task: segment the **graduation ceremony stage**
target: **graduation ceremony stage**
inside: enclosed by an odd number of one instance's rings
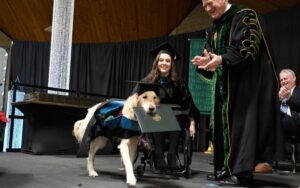
[[[35,155],[19,152],[0,152],[0,187],[3,188],[88,188],[122,188],[127,187],[124,172],[119,170],[120,164],[120,157],[118,154],[112,155],[97,155],[95,159],[95,168],[99,175],[98,177],[88,177],[86,169],[86,158],[77,158],[76,155]],[[191,178],[187,179],[182,177],[167,175],[155,174],[147,168],[143,177],[137,177],[137,188],[195,188],[218,187],[217,183],[206,179],[207,174],[213,172],[212,159],[212,155],[199,152],[194,152],[191,166],[192,172]],[[300,164],[298,163],[296,174],[286,172],[291,168],[290,162],[280,162],[279,167],[280,171],[274,169],[273,173],[267,174],[254,174],[254,179],[252,187],[300,187]],[[139,160],[135,165],[135,167],[139,164]]]

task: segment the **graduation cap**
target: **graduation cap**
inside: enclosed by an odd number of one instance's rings
[[[147,91],[154,91],[158,96],[159,94],[160,85],[155,83],[151,83],[139,82],[138,85],[138,95],[139,95]]]
[[[159,95],[160,85],[156,83],[150,83],[139,81],[125,81],[129,83],[133,83],[137,84],[137,85],[135,89],[138,94],[139,95],[147,91],[153,91],[158,95]]]
[[[159,53],[164,53],[168,54],[175,60],[179,60],[180,58],[179,54],[175,51],[175,50],[169,43],[165,42],[166,43],[163,43],[156,47],[150,51],[151,55],[155,58]]]

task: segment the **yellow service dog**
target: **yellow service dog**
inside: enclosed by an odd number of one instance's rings
[[[139,95],[136,93],[128,97],[124,104],[122,111],[123,116],[131,120],[137,121],[133,109],[135,107],[142,107],[148,113],[152,113],[156,111],[156,107],[159,105],[159,99],[154,91],[147,91]],[[139,136],[135,136],[127,139],[121,138],[121,141],[118,147],[120,151],[122,160],[125,166],[126,178],[127,184],[132,185],[136,185],[136,178],[134,174],[133,165],[133,161],[136,154]],[[99,175],[94,168],[94,158],[97,150],[101,149],[107,144],[108,138],[104,136],[98,136],[90,142],[89,152],[87,159],[87,170],[90,176],[94,177]],[[83,137],[89,121],[93,116],[95,112],[101,104],[101,102],[88,109],[88,112],[85,118],[76,122],[74,125],[73,134],[76,138],[79,143],[81,143]]]

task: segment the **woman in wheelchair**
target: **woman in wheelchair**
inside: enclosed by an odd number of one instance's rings
[[[151,51],[151,53],[155,59],[152,66],[152,69],[148,75],[139,82],[159,84],[159,91],[156,91],[159,98],[161,104],[169,104],[174,106],[174,111],[176,115],[180,125],[183,126],[183,121],[188,118],[189,122],[189,128],[190,136],[194,138],[195,132],[195,124],[194,115],[195,109],[190,93],[187,88],[184,82],[179,80],[178,75],[176,71],[175,64],[175,59],[179,60],[179,57],[175,50],[167,43],[164,43]],[[154,154],[154,162],[155,168],[160,170],[171,169],[171,170],[178,169],[177,160],[178,141],[179,139],[180,131],[172,131],[170,132],[160,132],[152,133],[152,137],[154,142],[155,147]],[[164,144],[166,138],[169,142],[169,146],[167,149],[167,156],[165,161],[164,148]],[[140,91],[138,83],[132,93]]]

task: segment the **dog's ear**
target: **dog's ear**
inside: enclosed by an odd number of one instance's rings
[[[138,93],[135,93],[131,96],[136,100],[138,99]]]
[[[128,109],[132,109],[133,107],[137,107],[138,101],[138,94],[136,93],[132,94],[134,95],[129,96],[126,100],[124,104],[123,109],[125,108],[126,110]]]
[[[138,105],[138,96],[139,98],[138,93],[134,93],[134,94],[130,96],[127,100],[128,100],[129,98],[131,107],[137,107]]]
[[[135,118],[135,117],[133,109],[135,107],[137,107],[138,103],[138,95],[139,94],[135,93],[134,94],[128,97],[124,104],[122,111],[123,116],[127,117],[126,118],[134,120]]]
[[[146,93],[144,93],[142,94],[137,96],[137,106],[142,106],[142,100],[143,102],[142,98],[146,96]]]
[[[156,106],[159,106],[160,102],[160,101],[159,97],[156,97],[155,102]]]

